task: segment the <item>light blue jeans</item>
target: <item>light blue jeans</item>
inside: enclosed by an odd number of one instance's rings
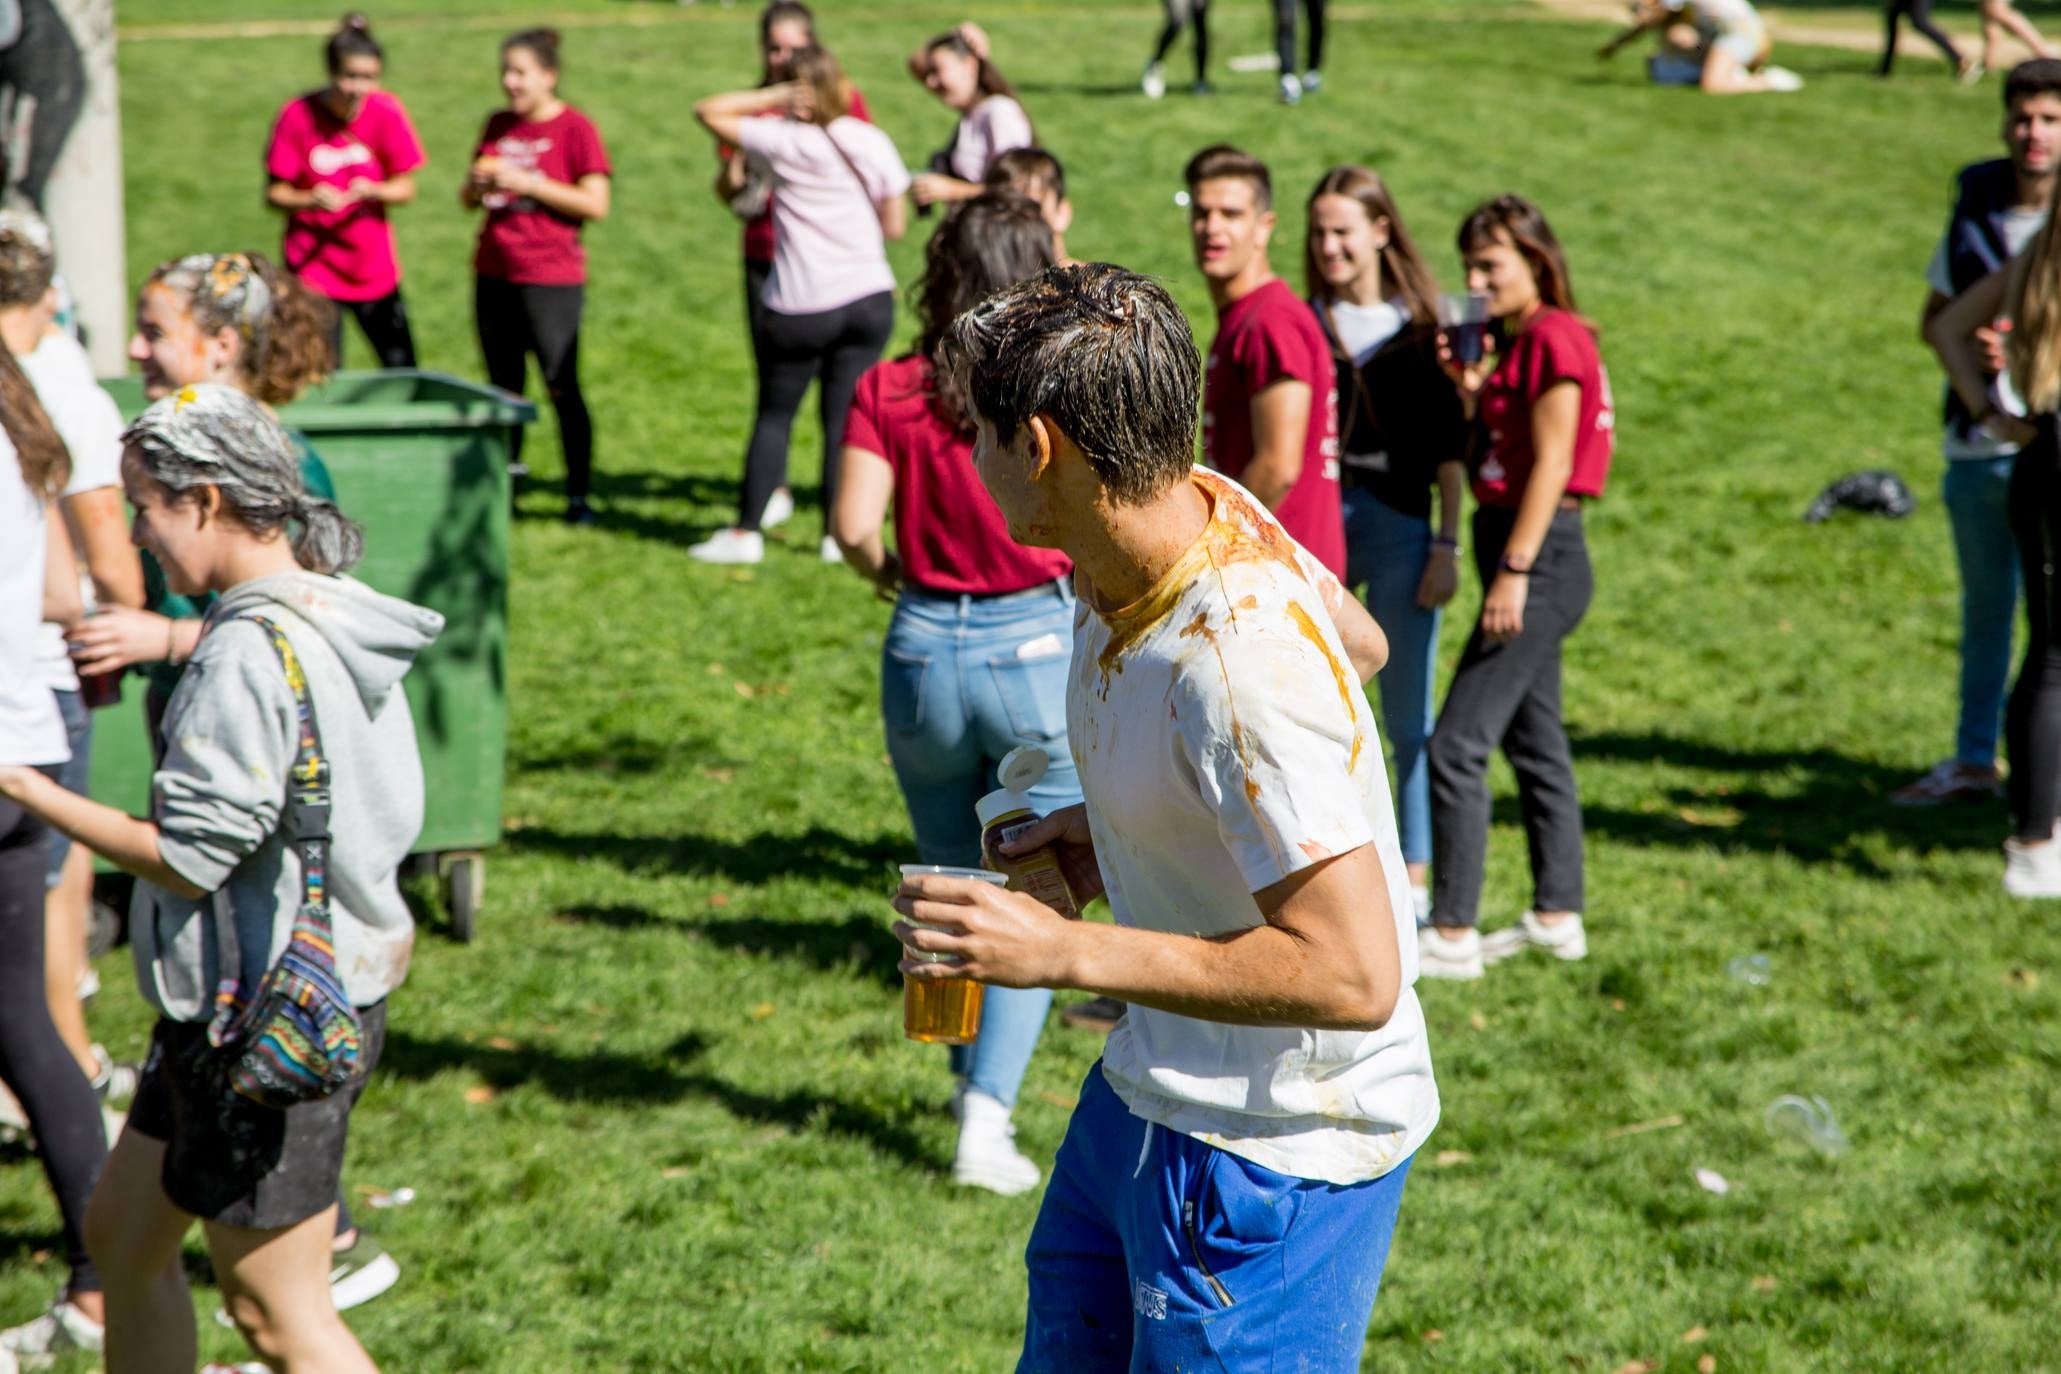
[[[1962,624],[1956,757],[1963,764],[1990,768],[1996,761],[2000,720],[2010,675],[2013,638],[2021,580],[2017,549],[2010,525],[2009,484],[2015,457],[1947,461],[1941,491],[1948,514],[1962,583]]]
[[[1049,760],[1045,778],[1030,794],[1040,815],[1078,803],[1082,797],[1066,734],[1066,698],[1076,598],[1062,580],[1017,594],[987,598],[938,595],[907,587],[898,600],[886,639],[882,668],[882,696],[888,752],[911,818],[921,862],[975,867],[981,863],[977,800],[998,786],[996,771],[1002,756],[1022,744],[1043,747]],[[980,1032],[975,1045],[951,1048],[952,1068],[977,1088],[1013,1106],[1052,1000],[1051,990],[989,987],[985,995]]]
[[[1434,725],[1434,677],[1441,612],[1417,606],[1417,589],[1430,556],[1433,534],[1429,521],[1393,510],[1364,488],[1348,486],[1342,491],[1349,585],[1365,587],[1365,605],[1389,641],[1389,659],[1378,675],[1383,724],[1393,755],[1396,777],[1396,806],[1401,847],[1406,864],[1428,863],[1432,857],[1430,783],[1424,748]]]

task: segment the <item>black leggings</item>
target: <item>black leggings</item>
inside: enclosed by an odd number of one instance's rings
[[[1192,22],[1194,30],[1194,50],[1195,78],[1198,83],[1207,81],[1209,44],[1208,23],[1208,0],[1166,0],[1164,24],[1154,50],[1153,63],[1162,63],[1183,30]]]
[[[498,388],[521,395],[525,391],[528,355],[534,354],[558,419],[567,474],[566,490],[569,501],[584,504],[590,491],[592,462],[592,427],[577,375],[579,334],[584,292],[583,285],[525,285],[481,276],[476,279],[476,321],[489,381]],[[520,460],[523,434],[519,425],[511,438],[510,461]]]
[[[1886,77],[1891,72],[1896,52],[1899,18],[1908,17],[1913,27],[1940,49],[1950,64],[1958,67],[1962,58],[1951,40],[1932,20],[1933,0],[1889,0],[1884,9],[1885,41],[1878,74]]]
[[[335,311],[330,332],[332,355],[337,366],[341,367],[343,356],[343,322],[346,312],[355,318],[382,368],[413,368],[418,364],[405,302],[398,288],[392,293],[376,300],[332,301]]]
[[[0,798],[0,1077],[20,1102],[41,1155],[44,1170],[58,1202],[71,1278],[68,1292],[99,1292],[102,1286],[83,1242],[83,1228],[87,1205],[106,1158],[107,1147],[98,1097],[51,1022],[44,984],[46,826],[14,803]]]
[[[1296,73],[1295,52],[1296,11],[1298,0],[1274,0],[1276,48],[1282,74],[1289,75]],[[1314,71],[1321,68],[1325,33],[1325,0],[1299,0],[1308,20],[1308,61],[1302,71]]]
[[[2061,445],[2057,445],[2055,416],[2042,417],[2039,437],[2021,451],[2014,463],[2010,484],[2011,524],[2021,563],[2029,636],[2021,671],[2010,695],[2006,712],[2007,792],[2017,837],[2031,842],[2049,839],[2061,810],[2061,587],[2056,578],[2057,552],[2061,552]]]
[[[32,206],[42,211],[46,184],[84,106],[87,88],[82,57],[69,24],[49,0],[20,0],[21,29],[16,43],[0,53],[0,86],[12,94],[18,107],[23,96],[33,99],[33,114],[23,143],[24,157],[11,178]]]
[[[747,453],[738,524],[744,529],[757,530],[771,495],[787,482],[788,450],[793,419],[811,380],[817,380],[824,453],[821,497],[826,520],[835,500],[846,420],[860,376],[879,359],[893,331],[894,293],[881,292],[826,312],[794,316],[767,309],[762,317],[757,413]]]

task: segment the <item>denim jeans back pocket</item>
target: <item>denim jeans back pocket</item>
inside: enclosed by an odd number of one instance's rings
[[[930,656],[907,653],[890,646],[882,654],[882,711],[887,730],[894,736],[913,737],[920,733],[924,719],[924,690],[931,661]]]
[[[1071,643],[1055,634],[1036,637],[991,658],[988,665],[1012,730],[1020,739],[1044,743],[1063,738],[1066,732],[1066,697],[1071,658]]]

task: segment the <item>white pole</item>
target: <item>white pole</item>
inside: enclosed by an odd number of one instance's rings
[[[85,73],[84,100],[44,190],[42,212],[52,228],[59,270],[76,305],[79,324],[97,375],[115,377],[127,371],[126,348],[131,314],[126,270],[120,109],[118,95],[114,0],[49,0],[69,27]]]

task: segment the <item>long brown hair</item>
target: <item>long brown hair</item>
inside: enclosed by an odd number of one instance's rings
[[[72,466],[69,452],[41,404],[32,385],[10,351],[0,343],[0,423],[17,454],[20,471],[31,491],[44,501],[56,500],[69,479]]]
[[[2007,313],[2013,325],[2006,337],[2006,354],[2012,379],[2030,413],[2039,414],[2061,407],[2061,238],[2050,200],[2048,219],[2011,265],[2006,294]],[[2056,193],[2061,196],[2061,183],[2057,183]]]
[[[1335,195],[1357,201],[1371,224],[1387,226],[1387,244],[1378,251],[1384,279],[1407,301],[1412,319],[1420,325],[1436,324],[1437,285],[1435,276],[1405,227],[1388,188],[1378,173],[1364,166],[1348,164],[1332,168],[1321,177],[1305,204],[1311,210],[1320,196]],[[1307,295],[1320,303],[1332,300],[1334,293],[1323,276],[1313,233],[1305,234],[1305,264]]]
[[[283,406],[329,373],[334,363],[328,337],[335,307],[258,253],[196,254],[158,266],[145,285],[161,285],[180,293],[200,331],[211,335],[226,327],[234,329],[242,342],[237,365],[245,389],[260,401]]]
[[[810,47],[797,54],[793,64],[793,79],[811,90],[815,106],[811,122],[824,127],[848,114],[851,102],[851,85],[838,59],[827,48]]]
[[[1553,307],[1578,315],[1564,251],[1542,212],[1532,203],[1517,195],[1505,194],[1480,205],[1464,219],[1455,242],[1463,255],[1476,245],[1492,243],[1500,231],[1531,268],[1541,300]]]
[[[952,208],[926,246],[924,272],[912,289],[912,300],[922,326],[916,351],[933,362],[934,401],[940,416],[960,431],[973,428],[972,406],[962,381],[941,364],[940,349],[952,321],[987,298],[1054,265],[1053,237],[1038,204],[1018,191],[993,188]]]
[[[973,58],[977,64],[977,88],[982,99],[992,96],[1006,96],[1021,103],[1014,87],[992,61],[976,51],[957,30],[934,37],[925,47],[926,57],[945,47],[960,56]],[[1035,128],[1032,141],[1036,141]]]

